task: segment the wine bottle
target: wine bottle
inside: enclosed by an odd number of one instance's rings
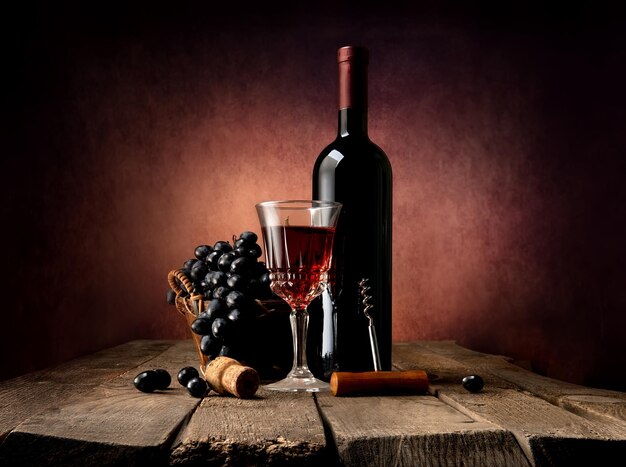
[[[336,139],[325,148],[316,160],[313,171],[313,199],[338,201],[343,204],[337,227],[333,252],[333,264],[328,287],[314,305],[323,311],[320,325],[322,334],[317,351],[318,374],[328,380],[332,371],[370,371],[375,369],[368,329],[369,321],[363,312],[359,282],[364,279],[368,280],[370,301],[373,306],[370,312],[375,327],[382,370],[391,370],[392,312],[392,171],[387,155],[369,139],[367,125],[368,100],[367,85],[368,50],[364,47],[348,46],[338,49],[339,94],[338,133]]]

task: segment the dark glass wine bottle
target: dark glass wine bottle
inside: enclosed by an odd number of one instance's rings
[[[368,279],[373,307],[371,311],[376,332],[382,370],[391,370],[392,311],[392,172],[389,160],[385,153],[368,138],[367,113],[368,108],[367,85],[368,50],[362,47],[349,46],[338,49],[339,81],[339,105],[338,134],[335,140],[322,151],[315,163],[313,173],[313,199],[338,201],[343,204],[336,232],[333,254],[333,268],[328,290],[316,302],[314,306],[323,310],[316,359],[319,368],[312,369],[321,377],[329,378],[332,371],[369,371],[374,369],[368,326],[369,322],[363,312],[359,283],[363,279]]]

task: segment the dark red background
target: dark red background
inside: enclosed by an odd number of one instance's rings
[[[189,336],[183,321],[165,302],[166,274],[189,257],[197,244],[215,242],[247,229],[259,231],[253,204],[264,199],[309,197],[312,163],[336,130],[336,48],[353,42],[370,47],[370,135],[388,154],[394,170],[394,340],[451,339],[476,350],[504,354],[529,363],[537,372],[577,383],[626,390],[626,227],[625,204],[626,72],[624,11],[600,3],[572,8],[533,6],[506,9],[480,2],[434,7],[409,6],[410,2],[384,2],[385,7],[367,8],[346,2],[315,9],[234,2],[220,7],[147,3],[130,6],[108,2],[89,2],[89,9],[79,3],[7,9],[3,58],[4,141],[2,151],[2,283],[4,287],[0,338],[1,378],[6,378],[135,338],[176,338]]]

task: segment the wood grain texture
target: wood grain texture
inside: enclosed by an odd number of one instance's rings
[[[315,403],[311,394],[283,393],[268,391],[261,388],[254,399],[239,399],[226,396],[210,395],[203,400],[191,419],[174,444],[171,460],[172,465],[222,465],[226,466],[243,465],[318,465],[332,462],[331,452],[327,451],[323,426],[317,411]]]
[[[321,412],[331,431],[341,462],[347,466],[375,465],[380,466],[442,466],[465,465],[488,466],[527,466],[528,461],[514,437],[508,432],[486,421],[477,421],[431,396],[400,396],[340,398],[324,393],[316,395]]]
[[[158,341],[136,340],[70,361],[56,367],[28,374],[8,380],[0,382],[0,441],[22,421],[47,409],[60,406],[91,391],[97,386],[120,375],[129,369],[138,365],[161,353],[173,345],[175,341]]]
[[[174,379],[169,389],[148,394],[137,391],[132,382],[137,373],[152,368],[163,368],[175,375],[181,367],[197,362],[191,339],[177,342],[155,357],[127,371],[118,377],[74,398],[70,402],[45,411],[26,420],[8,435],[0,449],[0,465],[74,465],[78,466],[125,465],[144,465],[149,462],[157,465],[166,463],[169,452],[169,444],[181,424],[189,416],[200,400],[191,397]]]
[[[530,460],[538,465],[566,465],[583,461],[596,462],[609,462],[616,456],[626,456],[626,428],[620,423],[608,423],[580,416],[546,400],[550,399],[558,401],[558,397],[540,397],[514,384],[500,375],[500,367],[510,365],[500,357],[469,355],[465,350],[450,344],[423,344],[398,345],[394,349],[394,362],[401,369],[420,368],[437,375],[432,379],[431,390],[443,402],[461,411],[474,419],[488,421],[514,434]],[[463,376],[478,372],[485,380],[485,388],[480,393],[472,394],[463,389],[460,383]],[[542,385],[534,385],[535,390],[541,387],[550,387],[553,395],[558,392],[559,381],[551,380]],[[564,392],[573,390],[584,391],[581,387],[572,388],[568,383],[562,387]],[[591,393],[595,390],[587,388]]]
[[[0,383],[0,420],[9,432],[0,446],[0,466],[61,466],[226,465],[331,465],[362,466],[464,465],[499,466],[610,464],[614,458],[626,458],[626,429],[622,393],[577,386],[539,376],[511,364],[505,357],[482,354],[457,346],[452,342],[420,342],[394,345],[394,366],[403,370],[425,370],[429,376],[429,395],[401,395],[338,398],[326,393],[315,395],[271,392],[260,389],[252,400],[213,393],[201,400],[192,398],[174,379],[180,367],[198,364],[191,339],[180,341],[136,341],[67,363],[58,367]],[[150,368],[166,368],[173,377],[170,389],[150,394],[139,393],[131,384],[135,374]],[[462,376],[479,373],[485,380],[485,389],[474,395],[461,387]]]
[[[626,393],[610,390],[587,387],[561,381],[539,375],[509,362],[506,357],[486,354],[470,350],[457,345],[451,341],[441,341],[437,342],[423,342],[419,344],[412,344],[408,347],[420,346],[436,354],[454,359],[458,363],[471,367],[476,371],[487,371],[523,390],[527,391],[555,405],[561,406],[586,418],[593,419],[603,422],[621,425],[626,427]],[[397,344],[394,348],[400,356],[403,348],[408,344]]]

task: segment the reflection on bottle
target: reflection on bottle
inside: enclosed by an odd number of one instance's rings
[[[337,370],[336,363],[337,321],[336,307],[332,296],[332,292],[329,285],[322,294],[323,323],[322,336],[322,352],[321,350],[323,378],[329,381],[333,371]]]
[[[327,286],[320,296],[313,300],[309,307],[309,331],[307,341],[307,345],[308,351],[307,356],[309,368],[317,378],[321,379],[328,382],[333,371],[337,371],[337,309],[335,297],[333,295],[331,286]]]

